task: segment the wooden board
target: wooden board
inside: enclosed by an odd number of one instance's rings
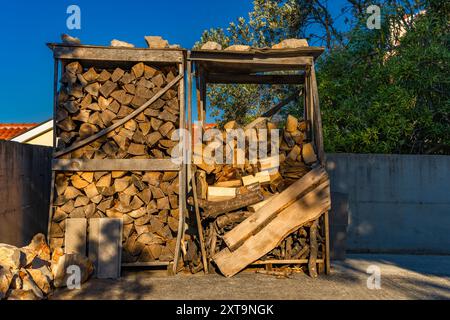
[[[225,276],[230,277],[234,275],[279,245],[285,237],[306,223],[315,220],[323,213],[329,209],[331,205],[330,198],[329,183],[328,181],[321,184],[303,197],[282,211],[260,231],[246,240],[241,246],[233,251],[233,252],[226,248],[215,255],[213,259],[220,270]]]
[[[176,171],[180,170],[180,165],[175,163],[170,159],[88,159],[54,159],[52,162],[52,170],[55,171]]]
[[[233,83],[256,84],[302,84],[304,80],[304,75],[258,75],[236,74],[230,75],[216,74],[212,73],[207,75],[206,81],[209,83],[215,83],[226,84]]]
[[[95,218],[89,220],[89,247],[90,251],[89,258],[93,261],[96,268],[97,277],[103,279],[115,279],[120,277],[122,242],[122,219],[108,218]]]
[[[312,170],[303,177],[294,183],[285,190],[276,196],[269,202],[261,208],[250,217],[245,220],[235,228],[224,235],[224,240],[228,247],[232,250],[236,249],[241,243],[254,234],[262,227],[266,224],[279,212],[295,201],[298,197],[300,195],[311,187],[318,184],[321,180],[328,179],[327,174],[323,168],[319,167]]]
[[[101,47],[103,46],[70,45],[58,44],[48,44],[49,48],[53,50],[54,58],[57,59],[72,59],[81,60],[104,61],[119,61],[142,62],[155,62],[178,63],[182,62],[184,58],[184,54],[183,50],[177,49],[157,49],[135,48]]]
[[[66,219],[65,226],[66,230],[65,231],[65,254],[78,254],[86,256],[87,230],[87,218],[70,218]]]

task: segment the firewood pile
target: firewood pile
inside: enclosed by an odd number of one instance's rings
[[[105,68],[83,67],[80,62],[75,61],[66,65],[63,71],[56,113],[56,135],[58,139],[57,152],[64,152],[58,159],[170,159],[172,151],[177,142],[172,140],[171,136],[180,123],[180,107],[176,87],[169,89],[143,111],[104,135],[94,136],[121,121],[154,97],[178,75],[177,69],[172,66],[159,67],[138,63],[128,68]],[[174,257],[179,215],[179,176],[177,171],[91,171],[64,172],[56,172],[53,205],[53,213],[50,230],[50,245],[52,249],[64,248],[65,219],[76,218],[123,218],[123,250],[122,259],[123,263],[165,261],[172,261]],[[69,149],[92,137],[96,138],[72,150]]]
[[[166,67],[158,69],[143,63],[136,64],[129,70],[124,70],[120,68],[106,69],[85,68],[78,62],[72,62],[67,65],[61,79],[62,86],[58,96],[58,106],[56,114],[58,144],[58,148],[62,149],[79,141],[91,136],[128,115],[145,103],[179,74],[175,67]],[[129,159],[170,158],[171,151],[177,142],[171,141],[171,134],[179,125],[179,106],[177,90],[169,89],[154,103],[142,113],[106,135],[62,157],[64,158],[107,159]]]
[[[43,234],[37,234],[27,246],[20,248],[6,244],[0,244],[0,300],[4,299],[13,300],[36,300],[45,299],[53,293],[53,289],[78,284],[72,283],[67,267],[71,265],[77,265],[80,269],[80,284],[88,280],[94,269],[92,262],[84,256],[76,254],[64,254],[61,247],[52,252],[47,244]]]
[[[195,175],[194,190],[195,194],[187,200],[189,204],[198,207],[204,232],[204,244],[208,267],[219,271],[227,276],[231,276],[256,261],[262,264],[266,261],[275,264],[287,265],[281,261],[292,260],[289,264],[308,272],[313,277],[317,277],[316,260],[324,259],[325,245],[325,232],[322,214],[329,209],[329,190],[328,177],[318,162],[313,144],[310,140],[309,127],[307,121],[300,121],[292,116],[288,116],[285,126],[279,132],[279,155],[273,155],[258,159],[256,163],[250,163],[246,157],[244,165],[231,164],[215,165],[198,162]],[[276,129],[277,125],[264,118],[259,118],[244,128],[246,132],[245,156],[249,155],[248,139],[251,135]],[[198,270],[202,262],[199,256],[191,264],[191,270]],[[237,129],[238,125],[233,121],[225,125],[225,129]],[[228,152],[237,152],[233,148],[236,144],[227,140]],[[270,139],[267,139],[267,155],[271,152]],[[305,268],[305,264],[299,265],[302,260],[309,262],[309,268]]]

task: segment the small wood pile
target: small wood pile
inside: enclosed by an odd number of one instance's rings
[[[322,215],[330,207],[328,177],[318,161],[313,144],[310,139],[309,126],[306,122],[289,115],[279,135],[279,156],[275,155],[258,159],[257,163],[250,163],[246,160],[244,165],[229,164],[219,165],[197,164],[194,185],[195,195],[187,200],[189,204],[198,206],[201,216],[207,262],[209,269],[217,268],[225,275],[230,277],[252,263],[263,264],[278,264],[296,266],[306,269],[302,261],[310,262],[309,275],[317,276],[316,259],[324,259],[326,237]],[[264,129],[269,131],[278,127],[266,118],[259,118],[244,128],[247,138],[253,133],[257,135]],[[202,263],[199,258],[192,262],[191,270],[198,270],[198,266]],[[225,129],[238,129],[237,124],[233,121],[225,125]],[[271,151],[270,138],[267,142],[268,155]],[[245,146],[246,158],[249,153],[248,142]]]
[[[55,288],[62,287],[73,284],[70,279],[71,273],[67,271],[69,266],[77,265],[80,269],[80,284],[88,280],[94,269],[92,262],[84,256],[76,254],[66,254],[59,248],[52,252],[47,244],[43,234],[37,234],[27,246],[19,248],[8,244],[0,244],[0,300],[4,299],[13,300],[34,300],[45,299],[52,293]]]
[[[147,108],[135,116],[129,117],[134,111],[152,99],[178,75],[177,68],[170,66],[158,67],[140,63],[124,68],[105,68],[83,67],[80,62],[74,61],[65,66],[61,80],[56,116],[58,147],[56,154],[60,159],[91,159],[95,160],[124,159],[169,159],[176,141],[171,140],[172,132],[180,126],[178,90],[169,89]],[[96,171],[56,172],[55,179],[53,209],[49,236],[52,249],[64,246],[65,220],[72,218],[123,218],[123,250],[122,259],[124,263],[161,261],[168,262],[174,259],[179,213],[179,175],[177,171],[115,171]],[[95,135],[117,123],[121,123],[115,129],[97,138]],[[98,170],[102,170],[101,162]],[[86,139],[91,139],[85,145]]]

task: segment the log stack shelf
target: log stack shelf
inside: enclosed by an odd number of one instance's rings
[[[207,100],[206,91],[208,84],[282,84],[301,85],[303,89],[301,95],[304,102],[303,118],[309,126],[307,139],[314,144],[317,155],[317,165],[323,169],[325,168],[325,156],[323,146],[322,127],[314,62],[325,50],[321,47],[302,47],[294,49],[251,49],[247,51],[207,50],[194,50],[189,53],[187,63],[187,71],[189,79],[195,76],[195,87],[197,99],[196,104],[198,119],[205,131],[207,129],[205,125]],[[321,255],[314,260],[317,264],[317,270],[328,274],[330,270],[328,209],[318,219],[319,227],[324,237],[324,242],[321,246]],[[260,259],[250,265],[250,267],[257,267],[266,266],[270,271],[272,266],[291,265],[304,265],[312,262],[307,259],[269,259],[264,260]],[[206,257],[205,240],[201,244],[205,273],[211,266],[212,256]],[[200,215],[197,211],[197,220],[199,227],[200,240],[204,240],[207,232],[204,225],[202,226]],[[195,171],[196,169],[193,165],[192,172],[188,172],[188,182],[197,187]],[[188,95],[188,116],[191,120],[193,99]],[[282,102],[279,107],[292,100],[288,98],[288,101]],[[192,193],[197,194],[196,189]],[[194,198],[198,204],[199,200]]]
[[[186,180],[186,165],[173,163],[169,155],[173,147],[170,135],[173,130],[185,127],[185,67],[187,51],[183,49],[156,49],[126,48],[59,44],[51,43],[47,45],[54,53],[54,146],[52,172],[52,185],[48,240],[54,247],[63,246],[61,234],[64,230],[64,219],[76,214],[77,217],[107,217],[105,211],[124,202],[136,211],[130,227],[124,228],[124,248],[134,244],[126,243],[130,236],[138,237],[139,232],[147,234],[147,246],[133,253],[144,250],[136,261],[123,262],[121,266],[151,266],[172,265],[175,272],[180,258],[181,244],[185,226]],[[158,206],[153,209],[155,221],[141,221],[137,224],[142,209],[148,211],[148,205]],[[132,189],[128,195],[110,189],[121,181]],[[85,184],[101,184],[103,189],[99,188],[91,194],[84,192]],[[80,207],[86,209],[89,205],[95,210],[84,215],[81,210],[74,210]],[[155,249],[161,257],[166,250],[166,258],[161,261],[153,256]],[[116,138],[122,131],[131,135],[126,138]],[[153,239],[151,235],[158,226],[162,228]],[[67,75],[68,66],[79,68]],[[100,213],[97,206],[107,200]],[[70,210],[61,207],[70,201]],[[117,217],[130,211],[123,208]],[[81,189],[72,187],[75,179]],[[145,228],[138,232],[136,226]],[[72,205],[78,199],[77,207]],[[118,211],[108,211],[114,215]],[[148,248],[156,242],[156,247]],[[61,91],[69,97],[63,97]],[[109,108],[113,102],[116,106]]]

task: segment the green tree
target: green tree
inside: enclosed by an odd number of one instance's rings
[[[424,2],[423,7],[426,11],[419,14],[411,21],[405,20],[403,7],[391,5],[384,8],[382,26],[381,30],[370,30],[365,27],[365,21],[361,21],[351,32],[348,44],[334,51],[321,60],[318,76],[324,132],[325,149],[330,152],[405,153],[442,153],[450,145],[449,56],[448,4],[443,1]],[[393,32],[393,26],[403,26],[406,32],[402,37]]]

